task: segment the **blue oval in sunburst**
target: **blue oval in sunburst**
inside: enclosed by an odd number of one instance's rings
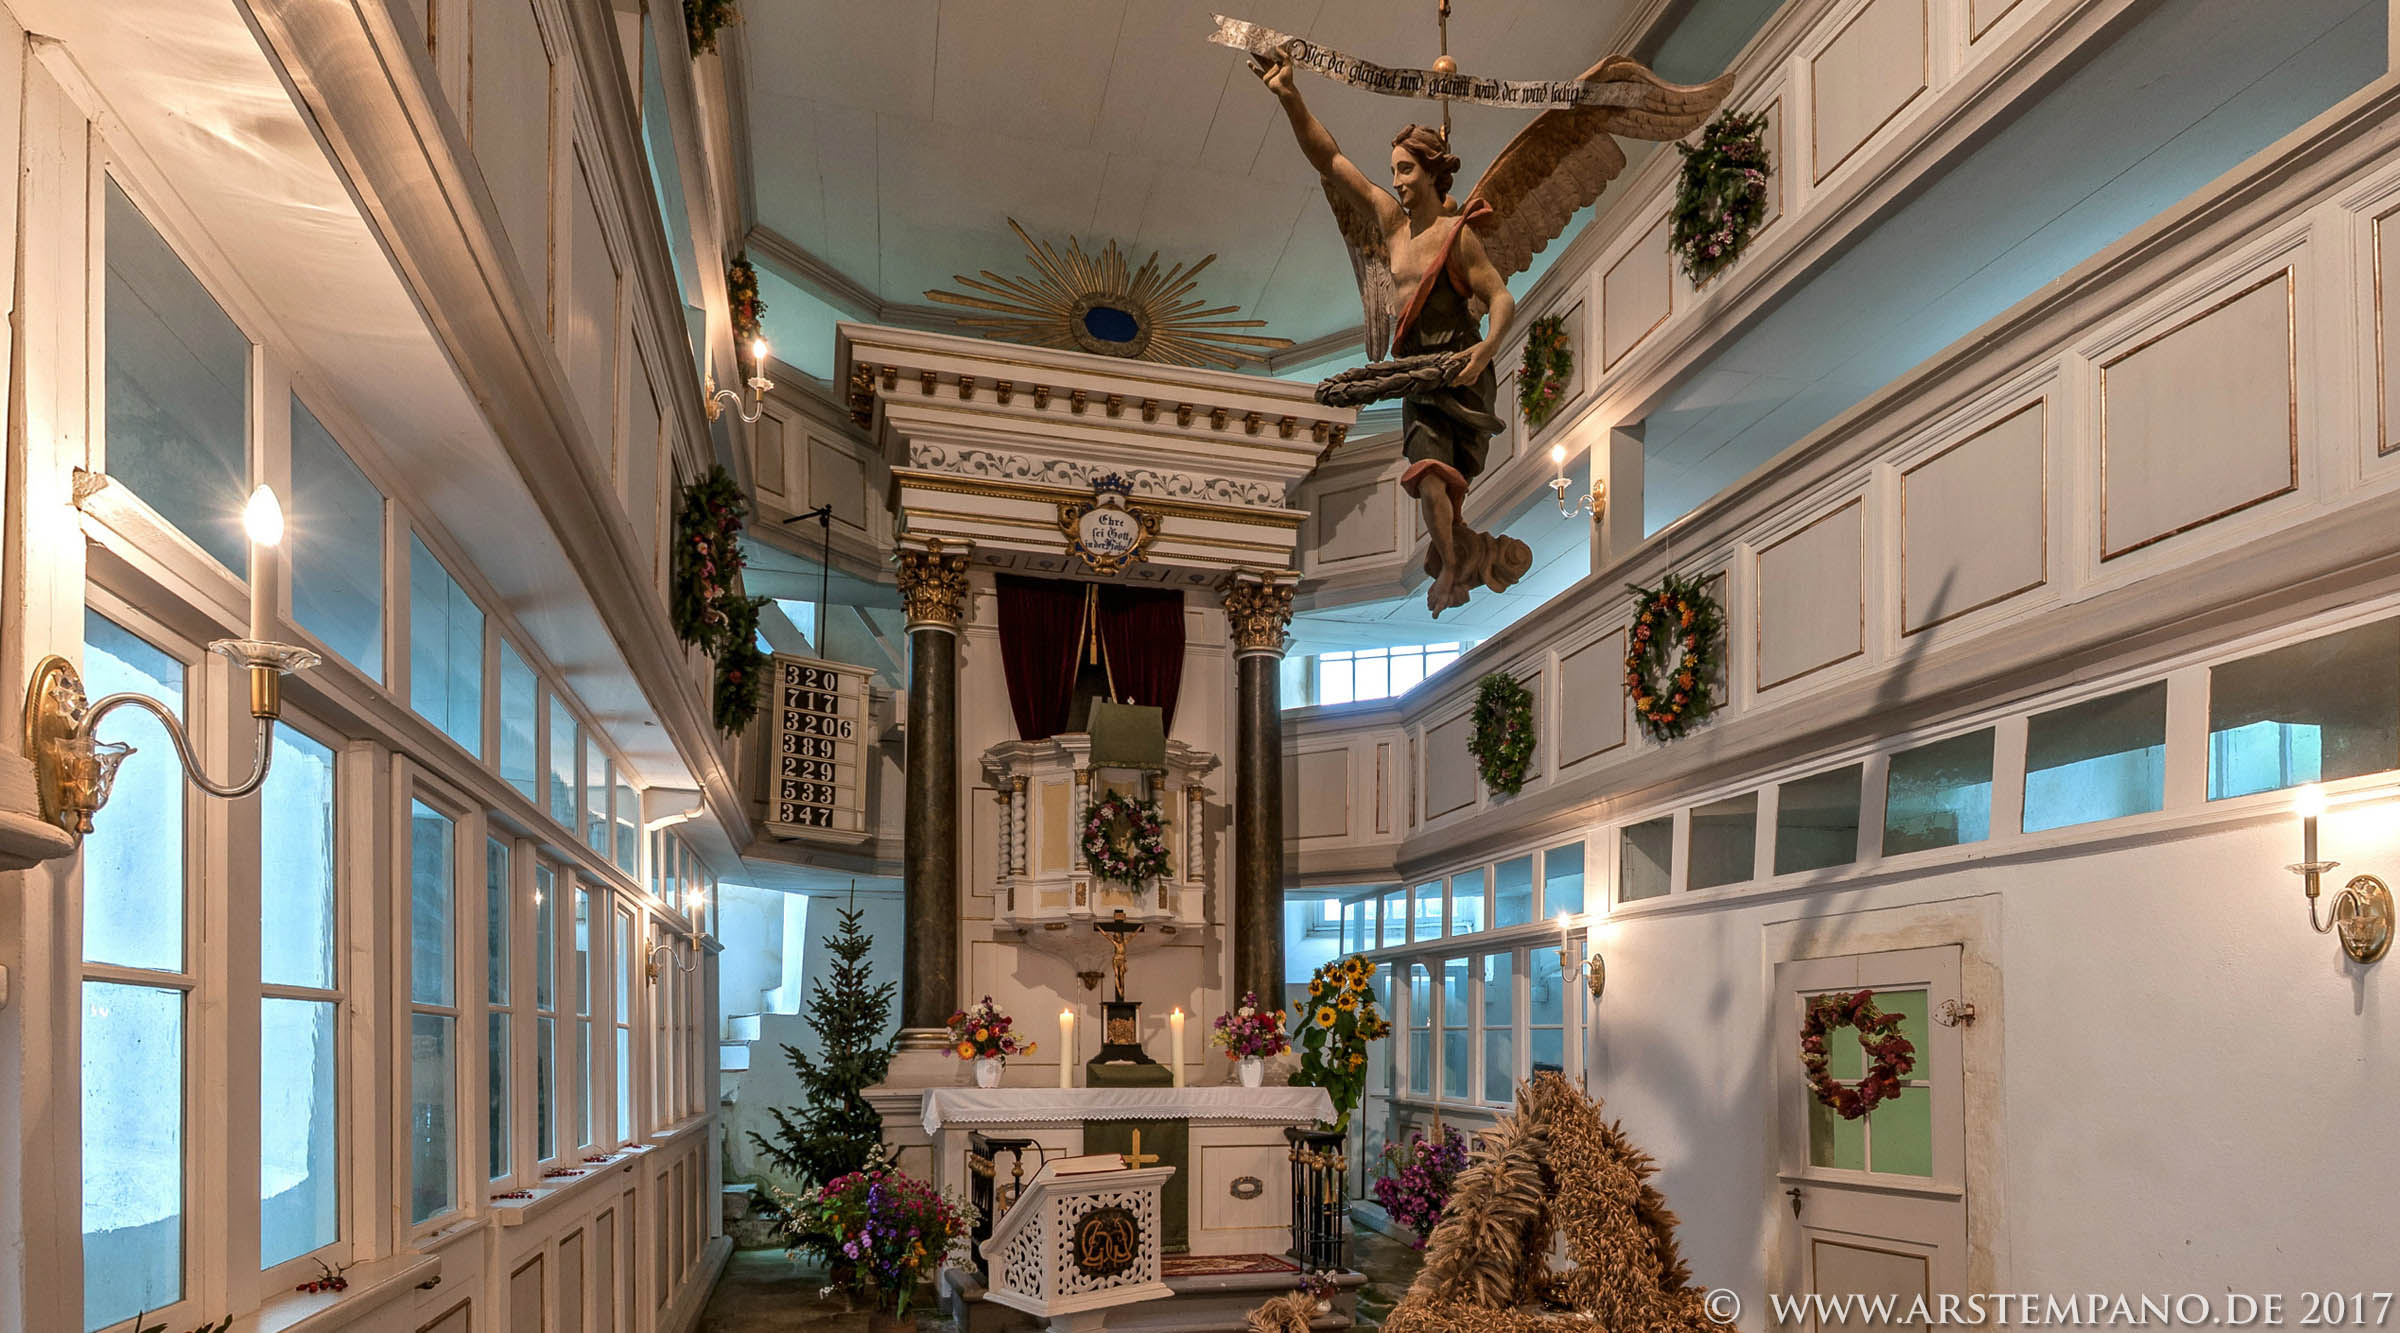
[[[1083,327],[1092,337],[1104,342],[1127,344],[1137,341],[1140,333],[1140,322],[1136,314],[1121,308],[1104,304],[1092,304],[1082,315]]]

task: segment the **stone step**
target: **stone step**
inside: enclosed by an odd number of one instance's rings
[[[725,1041],[719,1043],[720,1060],[719,1065],[720,1072],[727,1073],[745,1071],[752,1067],[753,1047],[746,1041]]]
[[[761,1015],[753,1013],[730,1016],[726,1021],[726,1040],[733,1042],[753,1042],[760,1039]]]

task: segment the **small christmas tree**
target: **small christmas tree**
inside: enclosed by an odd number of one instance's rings
[[[861,930],[854,889],[851,904],[840,911],[840,927],[823,941],[835,958],[830,974],[814,983],[808,1007],[808,1019],[823,1041],[820,1057],[813,1059],[792,1044],[781,1048],[805,1092],[802,1107],[769,1109],[778,1129],[773,1143],[753,1130],[749,1137],[776,1168],[804,1186],[820,1185],[863,1167],[882,1136],[881,1118],[861,1093],[886,1078],[898,1034],[885,1032],[896,983],[871,984],[872,967],[865,961],[872,939]]]

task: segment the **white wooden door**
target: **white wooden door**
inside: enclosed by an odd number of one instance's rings
[[[1966,1282],[1966,1223],[1961,1051],[1958,1028],[1932,1019],[1960,996],[1960,951],[1957,945],[1786,962],[1777,966],[1777,1084],[1782,1268],[1790,1294],[1812,1299],[1796,1318],[1776,1322],[1798,1333],[1845,1327],[1909,1328],[1905,1313],[1920,1294],[1931,1306],[1942,1294],[1964,1294]],[[1917,1062],[1901,1093],[1859,1120],[1846,1120],[1815,1100],[1796,1051],[1806,1003],[1817,994],[1871,989],[1880,1010],[1903,1015],[1902,1033],[1915,1045]],[[1863,1074],[1865,1057],[1850,1028],[1833,1034],[1830,1073],[1848,1082]],[[1895,1303],[1892,1313],[1867,1313],[1830,1302],[1889,1296]]]

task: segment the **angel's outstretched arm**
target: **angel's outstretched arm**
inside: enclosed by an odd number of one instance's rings
[[[1271,57],[1251,56],[1251,68],[1282,105],[1302,152],[1323,178],[1367,215],[1388,223],[1385,210],[1397,207],[1384,192],[1374,187],[1342,152],[1329,130],[1308,110],[1298,90],[1290,55],[1279,50]]]
[[[1472,227],[1464,228],[1452,260],[1473,296],[1487,307],[1489,321],[1485,338],[1473,348],[1468,362],[1456,378],[1458,384],[1472,383],[1491,362],[1513,321],[1514,304],[1504,280]]]

